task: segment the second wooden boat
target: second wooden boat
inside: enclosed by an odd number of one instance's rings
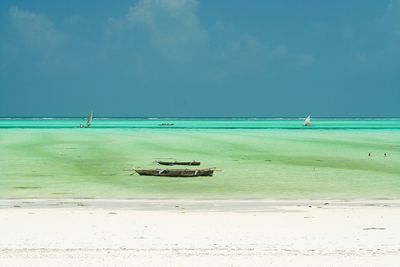
[[[168,161],[156,161],[158,164],[163,165],[171,166],[176,165],[182,165],[195,166],[199,166],[200,164],[200,162],[196,161],[187,162],[183,162],[173,161],[174,162]]]

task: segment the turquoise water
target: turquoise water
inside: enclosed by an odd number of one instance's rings
[[[95,118],[90,129],[80,129],[78,124],[85,123],[85,118],[41,119],[12,119],[2,118],[0,122],[0,198],[176,198],[241,199],[245,198],[292,199],[400,199],[400,119],[328,119],[314,118],[312,127],[303,127],[303,119],[240,118],[234,119],[185,119],[163,118],[107,119]],[[157,168],[156,159],[197,160],[202,162],[201,167],[216,167],[218,170],[213,177],[187,179],[156,177],[143,177],[133,174],[133,168]],[[174,126],[159,126],[163,123],[174,123]]]
[[[312,127],[303,127],[303,118],[227,118],[213,119],[205,118],[201,119],[179,118],[95,118],[92,124],[92,128],[146,128],[150,129],[155,128],[192,129],[305,129],[309,130],[318,129],[363,129],[400,130],[400,118],[351,118],[347,119],[339,118],[314,118]],[[81,118],[0,118],[0,129],[11,128],[77,128],[81,123],[85,125],[85,119]],[[163,123],[173,123],[173,126],[162,126]]]

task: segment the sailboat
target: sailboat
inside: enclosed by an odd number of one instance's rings
[[[311,126],[312,125],[311,122],[311,115],[307,116],[307,117],[304,121],[304,126]]]
[[[90,128],[91,126],[91,125],[93,118],[93,112],[91,111],[88,116],[86,125],[80,124],[80,128]]]
[[[93,114],[92,110],[89,114],[87,121],[87,123],[86,128],[90,128],[91,126],[91,125],[93,118]]]

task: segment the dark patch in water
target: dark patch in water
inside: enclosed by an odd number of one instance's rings
[[[18,187],[14,187],[14,189],[38,189],[41,187],[27,186],[16,186]]]
[[[273,161],[269,159],[266,159],[264,161],[269,162]]]

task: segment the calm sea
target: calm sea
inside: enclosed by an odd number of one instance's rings
[[[316,118],[312,120],[312,127],[304,127],[303,122],[304,118],[94,118],[91,128],[141,128],[145,129],[160,128],[189,129],[305,129],[309,130],[318,129],[334,130],[339,129],[392,130],[400,130],[400,118]],[[0,128],[79,128],[80,124],[85,125],[87,119],[83,118],[0,118]]]
[[[86,118],[0,118],[0,198],[182,198],[225,198],[316,199],[400,199],[400,118],[313,118],[311,127],[302,126],[304,118],[94,118],[91,129],[80,129],[80,124],[86,125]],[[154,162],[161,159],[180,160],[184,161],[199,160],[202,168],[216,167],[218,171],[211,177],[187,179],[139,176],[132,170],[136,168],[161,168]]]

